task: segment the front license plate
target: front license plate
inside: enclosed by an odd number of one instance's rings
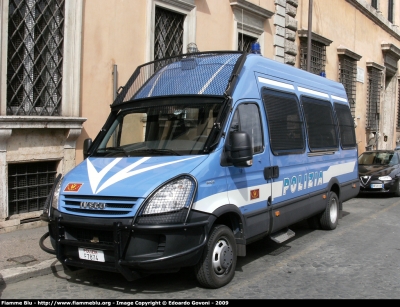
[[[374,188],[376,189],[377,188],[381,188],[384,186],[381,184],[371,184],[372,185],[369,187]]]
[[[84,248],[79,248],[79,258],[81,259],[100,262],[105,262],[104,253],[104,252],[100,250],[96,250]]]

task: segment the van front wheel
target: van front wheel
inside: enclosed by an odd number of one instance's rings
[[[325,210],[322,214],[320,220],[320,224],[322,229],[327,230],[333,230],[337,227],[338,223],[339,213],[339,201],[337,196],[335,192],[331,191],[330,191],[328,195],[328,200],[327,205]]]
[[[195,271],[198,282],[203,286],[209,288],[219,288],[229,283],[233,279],[235,272],[237,257],[237,251],[235,238],[230,228],[224,225],[216,225],[212,229],[206,246],[201,259],[195,267]]]

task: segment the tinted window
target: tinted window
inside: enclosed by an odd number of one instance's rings
[[[265,107],[268,120],[268,126],[270,137],[270,144],[272,152],[276,155],[296,153],[304,152],[304,140],[303,123],[300,114],[300,110],[297,98],[294,94],[281,92],[263,88],[262,92],[262,96]]]
[[[332,107],[330,102],[308,97],[301,97],[306,119],[307,132],[309,140],[309,146],[311,151],[327,150],[332,149],[338,149],[338,143],[335,124]]]
[[[249,103],[245,103],[240,105],[239,105],[235,113],[230,127],[230,131],[240,131],[247,132],[252,140],[253,148],[253,153],[258,153],[263,151],[263,142],[261,122],[259,109],[257,105]]]
[[[354,148],[356,145],[356,141],[354,125],[354,121],[350,110],[348,106],[339,103],[335,103],[334,106],[336,113],[338,121],[339,126],[340,140],[342,148],[345,149]]]

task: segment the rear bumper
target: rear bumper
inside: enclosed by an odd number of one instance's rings
[[[207,239],[209,216],[202,214],[198,222],[193,223],[170,225],[132,225],[132,219],[87,218],[61,214],[55,209],[53,220],[49,222],[49,228],[50,238],[58,260],[67,267],[74,268],[84,268],[115,272],[119,272],[129,280],[135,279],[132,271],[140,273],[170,272],[175,271],[182,267],[195,265],[200,259]],[[105,262],[101,262],[85,260],[79,258],[78,248],[84,248],[104,251]]]

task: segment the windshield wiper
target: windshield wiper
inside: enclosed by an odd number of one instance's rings
[[[180,156],[182,155],[173,150],[169,149],[139,149],[131,151],[131,153],[144,152],[152,153],[157,154],[161,154],[165,155],[166,154],[171,154]]]

